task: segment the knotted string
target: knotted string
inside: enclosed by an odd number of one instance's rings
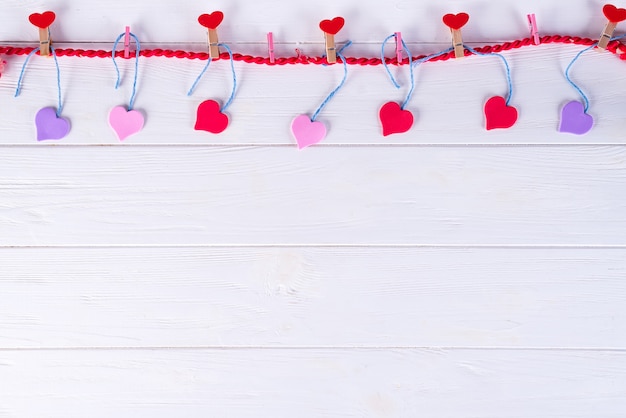
[[[138,74],[138,61],[140,54],[141,49],[139,39],[132,33],[128,34],[135,40],[136,44],[135,69],[134,79],[133,83],[132,92],[128,108],[129,111],[133,110],[136,93]],[[117,64],[115,60],[116,49],[119,42],[125,35],[125,33],[121,33],[115,41],[113,47],[111,56],[117,75],[117,79],[115,89],[118,89],[121,79],[120,72]]]
[[[50,49],[52,53],[56,68],[57,76],[58,102],[56,116],[60,117],[63,107],[62,100],[61,87],[60,74],[60,70],[57,57],[56,52],[54,47],[50,46]],[[14,97],[18,97],[21,91],[22,81],[25,71],[27,65],[30,59],[41,48],[37,47],[32,51],[28,54],[22,67],[18,81]]]
[[[311,121],[314,122],[319,114],[335,95],[344,85],[346,81],[347,77],[348,70],[347,69],[347,65],[345,57],[341,54],[344,50],[352,44],[352,41],[348,41],[343,47],[336,51],[337,56],[340,58],[343,65],[344,73],[343,77],[340,83],[326,98],[316,110],[311,118]]]
[[[222,112],[226,111],[227,108],[231,105],[234,98],[237,82],[236,73],[234,67],[234,63],[233,54],[230,48],[226,44],[220,43],[217,45],[226,49],[228,53],[230,58],[232,77],[233,85],[230,96],[226,103],[220,110]],[[187,94],[187,96],[191,96],[197,85],[207,70],[213,58],[209,57],[205,66],[192,85]]]

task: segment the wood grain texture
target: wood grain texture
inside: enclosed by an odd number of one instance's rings
[[[624,352],[515,351],[381,350],[277,350],[260,350],[218,350],[19,352],[0,352],[0,417],[80,417],[142,416],[159,417],[183,416],[250,417],[256,416],[289,417],[407,417],[427,415],[435,418],[456,416],[490,418],[524,418],[536,415],[548,418],[575,417],[621,418],[626,407],[626,383],[623,378],[626,373],[626,356]]]
[[[38,248],[4,249],[0,253],[4,274],[0,304],[0,348],[73,347],[159,347],[224,346],[347,347],[444,346],[477,347],[625,347],[626,321],[623,305],[626,294],[626,249],[459,249],[423,248],[169,248]]]
[[[159,147],[130,150],[123,147],[4,148],[0,173],[3,185],[0,191],[0,245],[230,244],[333,244],[588,245],[625,245],[626,203],[622,197],[626,175],[626,151],[622,148],[589,146],[564,148],[488,148],[436,147],[413,149],[385,147],[374,150],[366,147],[319,148],[300,153],[290,148],[227,148]]]

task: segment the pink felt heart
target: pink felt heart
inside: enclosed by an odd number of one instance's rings
[[[299,150],[318,143],[324,139],[326,135],[326,128],[324,124],[320,122],[312,121],[311,120],[308,115],[301,115],[292,120],[291,129],[299,148]]]
[[[381,122],[384,136],[386,136],[397,133],[403,133],[408,131],[412,127],[414,120],[412,113],[410,111],[401,109],[397,102],[388,102],[382,106],[379,112],[379,118]]]
[[[35,121],[37,132],[37,141],[48,140],[56,140],[61,139],[69,133],[70,127],[69,121],[63,118],[57,116],[56,111],[54,108],[47,107],[42,109],[36,114]]]
[[[559,128],[559,132],[571,133],[578,135],[582,135],[590,131],[593,126],[593,117],[586,112],[583,104],[577,101],[571,101],[564,106],[561,113],[561,119]]]
[[[319,25],[319,26],[322,31],[331,35],[335,35],[344,27],[345,21],[343,17],[336,17],[331,20],[322,20]]]
[[[509,128],[514,125],[517,120],[518,114],[517,109],[511,106],[507,106],[504,98],[499,96],[494,96],[485,103],[484,112],[486,119],[486,130],[499,129],[504,129]]]
[[[51,11],[47,11],[41,14],[39,13],[34,13],[29,16],[29,21],[34,25],[39,28],[44,29],[48,28],[54,21],[56,17],[55,13]]]
[[[216,11],[210,14],[203,14],[198,17],[198,21],[200,24],[208,29],[214,30],[219,26],[222,21],[224,17],[223,12],[219,11]]]
[[[469,14],[462,12],[464,13],[452,14],[447,14],[443,16],[443,21],[446,26],[453,30],[460,30],[469,20]]]
[[[197,109],[197,117],[195,126],[195,130],[201,130],[216,134],[223,132],[227,128],[229,121],[227,115],[221,112],[220,106],[215,100],[206,100],[199,105]]]
[[[626,9],[622,8],[618,8],[611,4],[606,4],[603,8],[603,13],[607,19],[611,22],[616,23],[626,20]]]
[[[122,141],[129,136],[141,131],[144,125],[144,117],[140,112],[133,110],[128,111],[122,106],[116,106],[109,112],[109,123],[117,135],[119,140]]]

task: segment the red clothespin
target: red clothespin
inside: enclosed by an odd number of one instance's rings
[[[527,16],[529,24],[531,36],[535,45],[539,45],[541,42],[539,35],[535,14],[528,14]]]
[[[597,48],[604,51],[607,47],[609,42],[612,37],[618,23],[626,19],[626,9],[622,8],[618,8],[611,4],[606,4],[603,8],[603,13],[608,20],[608,23],[602,33]]]
[[[455,54],[455,58],[460,58],[464,57],[464,49],[461,31],[461,29],[469,20],[469,15],[463,12],[456,14],[447,14],[443,16],[443,20],[444,24],[450,28],[452,36],[452,42]]]
[[[43,13],[34,13],[29,16],[29,21],[39,29],[39,40],[40,56],[49,56],[50,54],[51,41],[50,36],[50,26],[54,21],[56,17],[55,13],[51,11],[47,11]]]
[[[219,41],[218,39],[217,28],[222,21],[224,17],[223,13],[220,11],[216,11],[210,14],[203,14],[198,17],[198,21],[200,24],[208,29],[208,37],[209,55],[211,59],[219,58],[220,53],[218,45]]]
[[[128,59],[129,57],[130,59],[130,27],[126,25],[125,29],[124,42],[124,58]]]
[[[396,56],[398,64],[398,65],[402,65],[403,59],[402,55],[403,51],[402,38],[401,32],[395,32],[396,44]]]
[[[271,64],[274,64],[275,62],[274,45],[273,34],[272,32],[268,32],[267,37],[268,46],[269,60]]]
[[[341,30],[345,23],[344,17],[336,17],[330,20],[325,20],[321,21],[319,25],[320,29],[324,32],[325,37],[325,41],[326,57],[328,63],[336,63],[336,52],[335,41],[334,36]]]

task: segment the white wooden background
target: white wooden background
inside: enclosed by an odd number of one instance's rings
[[[230,114],[231,126],[219,136],[193,131],[196,106],[204,99],[226,100],[231,87],[228,62],[214,62],[192,98],[184,95],[205,62],[156,58],[142,60],[136,107],[146,114],[146,129],[120,145],[107,124],[108,109],[128,102],[133,62],[121,62],[124,84],[115,92],[113,66],[107,59],[60,58],[66,117],[72,121],[71,135],[59,142],[36,143],[33,117],[41,107],[57,105],[53,61],[34,56],[26,74],[22,96],[12,98],[24,57],[0,57],[9,62],[0,84],[0,417],[509,417],[624,417],[626,413],[626,63],[609,53],[587,52],[571,73],[589,95],[596,126],[584,137],[556,133],[560,107],[578,97],[562,74],[581,46],[546,45],[504,53],[512,66],[519,120],[511,130],[485,132],[481,107],[488,96],[506,94],[503,67],[496,58],[475,57],[421,66],[411,108],[417,124],[409,134],[382,138],[376,111],[386,101],[403,99],[408,85],[407,69],[394,69],[404,87],[395,91],[381,67],[351,67],[346,86],[319,117],[330,130],[324,144],[298,152],[289,133],[290,120],[299,113],[311,113],[341,78],[341,67],[236,65],[240,83]],[[342,14],[348,22],[337,40],[353,39],[348,55],[376,55],[383,37],[401,30],[415,55],[447,48],[449,33],[440,20],[445,12],[470,12],[465,40],[478,46],[527,37],[526,13],[535,12],[542,33],[597,37],[603,27],[602,2],[582,0],[419,1],[323,0],[305,3],[277,0],[195,2],[70,0],[38,1],[5,0],[0,7],[0,45],[33,45],[38,33],[27,20],[29,13],[51,9],[59,15],[51,31],[57,47],[109,47],[127,23],[146,46],[204,50],[205,31],[196,22],[197,15],[221,8],[226,14],[220,37],[240,53],[265,54],[265,32],[274,31],[280,56],[322,54],[318,21]]]

